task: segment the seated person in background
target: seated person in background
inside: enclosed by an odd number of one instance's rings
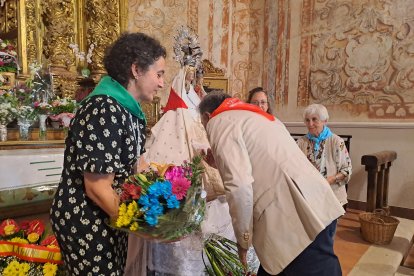
[[[309,133],[298,139],[297,143],[299,147],[305,154],[308,159],[320,172],[327,180],[339,201],[343,205],[347,204],[347,194],[345,186],[349,181],[352,173],[352,169],[351,160],[343,139],[331,131],[326,124],[329,118],[328,112],[325,106],[318,104],[310,104],[304,111],[303,116],[305,124]]]
[[[269,100],[268,93],[261,87],[257,87],[249,91],[249,93],[247,103],[250,103],[258,106],[264,111],[270,114],[273,114],[269,104]]]

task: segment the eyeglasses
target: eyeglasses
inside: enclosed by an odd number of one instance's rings
[[[261,101],[252,101],[251,104],[258,105],[267,105],[268,103],[268,102],[263,100]]]

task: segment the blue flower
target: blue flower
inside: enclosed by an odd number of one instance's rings
[[[152,205],[146,213],[148,215],[153,216],[157,216],[162,215],[164,211],[164,207],[159,203],[157,204]]]
[[[164,198],[167,199],[172,193],[172,185],[170,181],[166,180],[167,181],[162,182],[162,192],[161,192]]]
[[[158,223],[158,217],[156,216],[148,215],[143,216],[145,217],[145,221],[151,226],[156,226]]]
[[[138,201],[138,205],[139,204],[144,207],[148,207],[150,206],[149,197],[148,195],[141,195]]]
[[[162,193],[162,183],[158,181],[155,182],[148,188],[147,193],[150,195],[156,196],[160,196]]]
[[[167,207],[171,209],[178,209],[180,204],[180,203],[177,199],[175,195],[171,195],[167,200]]]
[[[148,199],[149,205],[149,207],[154,205],[158,205],[160,204],[159,200],[157,196],[150,195]]]

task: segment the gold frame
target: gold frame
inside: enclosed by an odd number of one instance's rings
[[[158,121],[160,117],[160,98],[156,96],[155,96],[152,102],[148,103],[143,103],[142,106],[143,112],[145,113],[147,120],[147,128],[149,129],[153,127]]]
[[[204,76],[203,79],[203,86],[207,88],[209,90],[223,90],[223,92],[229,92],[229,81],[227,77],[226,78],[224,72],[222,69],[215,67],[214,66],[209,60],[205,59],[203,61]]]
[[[69,44],[74,43],[79,46],[79,51],[87,52],[89,46],[93,43],[95,47],[92,58],[92,62],[89,66],[91,77],[97,81],[105,72],[103,64],[104,49],[121,33],[126,30],[128,18],[127,8],[128,0],[73,0],[67,1],[45,0],[7,0],[3,9],[6,15],[0,17],[0,32],[7,32],[16,28],[18,32],[18,55],[21,71],[17,78],[21,80],[27,79],[30,74],[30,64],[35,62],[48,65],[53,76],[53,85],[56,95],[73,98],[78,87],[78,83],[82,78],[80,72],[85,65],[76,58]]]
[[[223,92],[229,92],[229,80],[226,78],[222,77],[204,77],[203,80],[203,86],[204,86],[210,90],[223,90]]]

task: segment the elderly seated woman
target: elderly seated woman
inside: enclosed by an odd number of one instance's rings
[[[340,202],[343,206],[347,204],[347,194],[345,186],[349,181],[352,173],[352,169],[351,160],[343,139],[337,135],[331,132],[327,124],[329,117],[326,107],[320,104],[310,104],[304,111],[303,116],[305,124],[308,130],[307,134],[298,139],[297,143],[300,148],[305,154],[310,162],[316,167],[329,184]]]

